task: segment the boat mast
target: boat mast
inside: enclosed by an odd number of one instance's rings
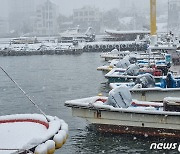
[[[150,36],[151,34],[150,39],[150,46],[154,46],[157,42],[157,35],[156,20],[156,0],[150,0]],[[148,60],[149,58],[148,63],[150,67],[150,62],[151,48],[149,48],[149,56]]]
[[[156,24],[156,0],[150,0],[150,23],[151,33],[150,34],[152,35],[150,36],[155,35],[157,34],[156,29],[157,31]]]

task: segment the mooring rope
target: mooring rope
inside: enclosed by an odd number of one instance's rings
[[[13,149],[5,148],[0,148],[0,151],[11,151],[24,152],[32,153],[33,154],[33,152],[29,150],[25,149],[19,149],[13,148],[15,149],[11,148]]]
[[[0,68],[8,77],[20,90],[22,93],[23,91],[23,93],[26,97],[27,98],[28,98],[31,103],[40,111],[40,114],[41,112],[49,123],[49,120],[47,116],[40,108],[30,97],[31,96],[28,96],[24,90],[18,85],[16,81],[14,81],[8,73],[0,66]]]

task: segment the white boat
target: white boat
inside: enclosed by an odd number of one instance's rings
[[[179,60],[179,53],[177,51],[177,46],[178,44],[171,43],[169,44],[158,44],[150,45],[148,49],[149,51],[150,49],[152,53],[153,52],[166,53],[171,54],[172,59],[172,63],[174,64],[178,64]]]
[[[154,78],[156,82],[160,82],[161,78],[165,77],[162,75],[162,71],[158,69],[149,68],[145,69],[141,68],[141,72],[138,71],[140,70],[136,68],[131,70],[134,71],[132,73],[134,74],[128,74],[127,71],[127,69],[117,68],[113,68],[111,71],[106,74],[105,73],[105,78],[109,79],[108,80],[108,83],[121,82],[132,82],[136,80],[139,74],[149,73],[154,75]],[[176,78],[179,78],[179,76],[176,76]],[[129,72],[130,70],[131,69],[128,69]]]
[[[163,54],[156,56],[151,56],[148,60],[148,55],[147,53],[145,54],[131,54],[127,55],[122,59],[113,59],[111,60],[109,65],[107,64],[108,65],[99,66],[97,69],[97,70],[107,72],[111,71],[114,68],[122,68],[120,67],[126,68],[131,64],[137,63],[138,65],[142,67],[144,66],[149,67],[147,66],[163,67],[163,66],[165,67],[168,63],[171,64],[171,58],[170,54]],[[146,57],[146,58],[144,57],[145,55]]]
[[[127,86],[129,89],[133,98],[141,101],[153,101],[158,102],[163,101],[164,98],[168,96],[169,97],[179,97],[180,93],[180,79],[174,79],[171,73],[168,73],[168,75],[160,80],[160,82],[155,83],[155,81],[152,75],[148,74],[139,75],[139,76],[135,82],[116,83],[111,83],[109,84],[110,88],[115,89],[123,85]]]
[[[93,32],[92,27],[88,27],[88,28],[85,33],[80,33],[80,30],[78,25],[77,28],[69,29],[62,33],[60,33],[60,37],[58,41],[58,42],[65,43],[85,42],[91,42],[95,41],[95,34]]]
[[[92,124],[93,124],[97,131],[109,133],[120,133],[124,134],[124,133],[136,135],[152,136],[173,137],[180,137],[180,110],[179,105],[180,99],[178,98],[170,99],[172,98],[166,98],[164,102],[165,103],[144,102],[131,99],[129,91],[124,87],[118,88],[118,89],[110,91],[108,99],[107,97],[98,96],[81,99],[66,101],[65,106],[72,108],[72,112],[73,116],[81,117],[85,119]]]
[[[126,55],[130,54],[130,51],[119,51],[116,49],[111,50],[113,51],[107,52],[100,54],[100,57],[105,59],[105,61],[111,60],[114,59],[123,59]]]
[[[57,117],[47,116],[46,118],[44,115],[40,114],[16,114],[14,115],[10,115],[0,116],[0,152],[1,154],[20,153],[35,153],[42,154],[49,153],[53,154],[55,151],[55,149],[61,148],[64,143],[66,142],[68,135],[68,125],[62,120]]]
[[[39,43],[39,42],[36,37],[18,37],[20,38],[15,38],[10,41],[10,43],[15,44],[32,44]]]

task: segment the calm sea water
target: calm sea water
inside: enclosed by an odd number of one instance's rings
[[[106,91],[107,91],[101,83],[105,81],[103,74],[95,69],[106,62],[100,59],[99,53],[83,53],[82,55],[74,56],[76,55],[44,56],[33,56],[11,57],[0,57],[0,64],[10,75],[27,93],[40,107],[47,115],[57,116],[65,120],[69,125],[69,137],[65,145],[61,149],[56,152],[56,154],[85,154],[104,153],[108,154],[125,153],[127,154],[132,153],[161,153],[165,151],[153,151],[149,150],[150,144],[153,142],[176,142],[157,138],[143,138],[133,136],[102,134],[96,132],[89,129],[88,123],[83,119],[71,116],[71,109],[64,106],[64,102],[67,100],[82,98],[96,95],[101,92],[107,95]],[[0,115],[20,113],[38,113],[38,111],[22,94],[19,90],[6,76],[1,70],[0,73],[1,82],[0,91]],[[166,151],[164,152],[176,153],[177,149],[173,151]]]

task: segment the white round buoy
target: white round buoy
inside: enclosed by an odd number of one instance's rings
[[[39,145],[35,148],[35,154],[48,154],[47,151],[47,147],[44,143]]]
[[[47,153],[50,154],[54,154],[55,150],[55,142],[53,140],[49,140],[45,142],[45,144],[47,147]]]
[[[64,138],[63,134],[59,134],[59,133],[55,135],[53,139],[53,140],[55,143],[55,148],[57,149],[61,148],[64,142]]]
[[[59,130],[58,134],[61,134],[63,137],[63,145],[65,143],[68,136],[67,135],[66,131],[64,130]]]
[[[61,126],[61,130],[67,131],[66,132],[67,135],[68,133],[68,124],[64,123],[63,122]]]

